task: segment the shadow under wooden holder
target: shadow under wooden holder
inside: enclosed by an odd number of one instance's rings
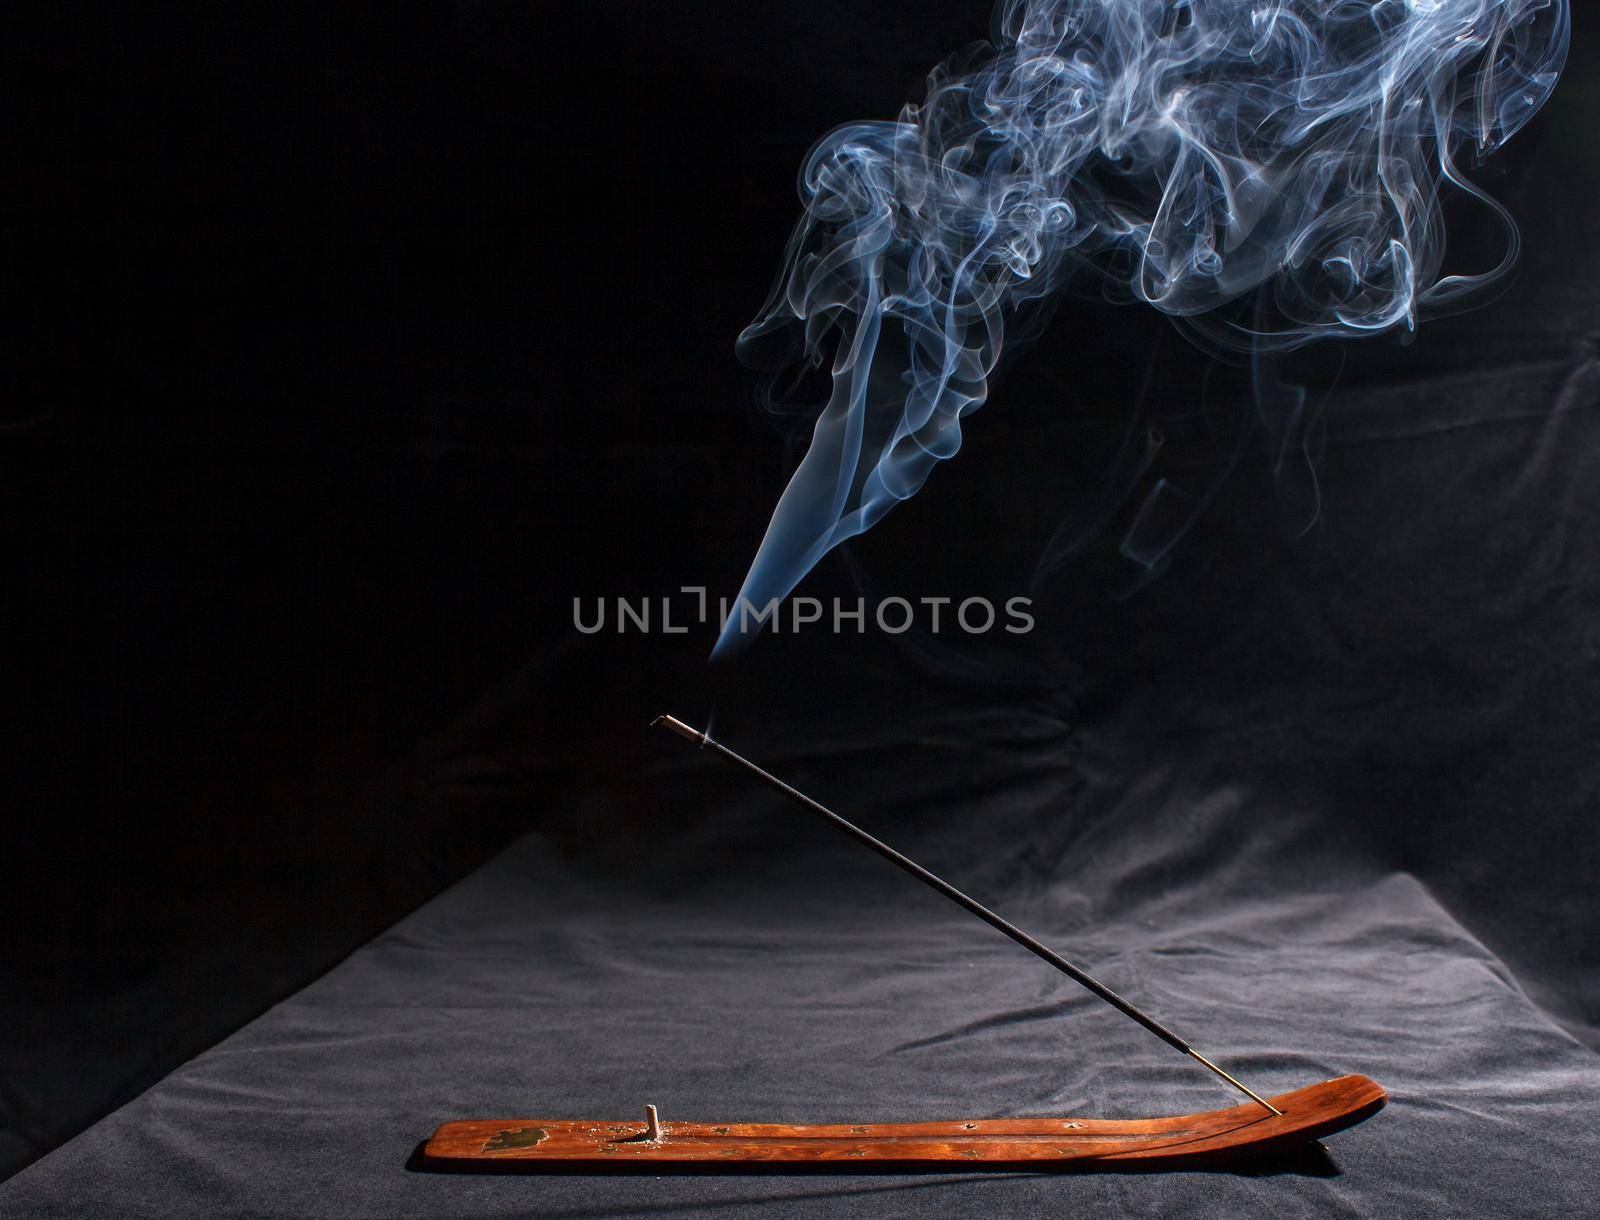
[[[525,1119],[460,1121],[443,1124],[421,1150],[422,1166],[437,1170],[521,1172],[730,1171],[764,1168],[776,1171],[823,1167],[829,1172],[873,1171],[1167,1169],[1203,1168],[1246,1160],[1315,1140],[1358,1123],[1385,1106],[1387,1093],[1366,1076],[1348,1075],[1271,1098],[1276,1116],[1253,1104],[1169,1118],[1122,1120],[1027,1118],[915,1123],[869,1123],[849,1125],[719,1124],[663,1121],[650,1106],[645,1123]]]

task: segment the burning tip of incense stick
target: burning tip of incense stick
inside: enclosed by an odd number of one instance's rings
[[[662,725],[683,737],[703,746],[708,738],[706,734],[669,715],[660,715],[653,721],[651,725]]]

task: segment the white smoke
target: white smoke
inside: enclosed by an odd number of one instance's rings
[[[740,595],[755,606],[786,596],[829,548],[869,527],[960,448],[962,419],[980,406],[1018,310],[1053,293],[1071,268],[1092,267],[1150,305],[1231,346],[1275,349],[1404,327],[1503,276],[1518,252],[1511,216],[1463,176],[1461,158],[1485,155],[1514,134],[1548,98],[1567,55],[1568,0],[1004,0],[993,43],[933,71],[925,99],[893,121],[850,123],[825,136],[808,155],[800,180],[802,211],[771,298],[740,340],[747,355],[788,334],[787,360],[815,367],[832,353],[833,392],[818,415],[810,448],[779,503]],[[1445,275],[1441,197],[1456,190],[1492,210],[1507,237],[1503,259],[1477,272]],[[737,646],[739,631],[730,627],[717,650]],[[1227,308],[1250,295],[1251,309]]]

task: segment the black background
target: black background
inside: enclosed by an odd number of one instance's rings
[[[244,5],[122,12],[34,6],[11,12],[5,92],[20,156],[4,219],[7,393],[0,409],[6,735],[18,768],[8,783],[0,1172],[18,1168],[283,996],[528,828],[580,839],[594,829],[550,812],[607,785],[628,793],[617,849],[669,799],[629,779],[657,710],[715,716],[729,735],[894,716],[930,692],[1060,700],[1078,715],[1138,697],[1202,724],[1209,708],[1291,706],[1311,686],[1353,716],[1389,718],[1377,747],[1304,773],[1314,748],[1277,761],[1343,807],[1328,850],[1384,850],[1460,900],[1475,932],[1525,970],[1524,983],[1578,1031],[1594,1020],[1589,905],[1540,885],[1550,855],[1592,867],[1594,629],[1587,432],[1556,436],[1557,453],[1507,447],[1499,483],[1461,482],[1444,456],[1400,451],[1455,396],[1510,394],[1517,372],[1588,358],[1596,323],[1592,55],[1583,41],[1554,104],[1480,176],[1525,221],[1527,255],[1507,295],[1483,311],[1426,325],[1417,341],[1310,354],[1298,367],[1313,392],[1392,394],[1385,461],[1349,458],[1321,471],[1322,512],[1308,531],[1306,475],[1276,480],[1258,436],[1163,578],[1134,596],[1116,547],[1131,510],[1106,473],[1127,438],[1156,427],[1167,440],[1144,481],[1211,487],[1240,416],[1245,374],[1198,351],[1150,312],[1072,299],[970,427],[968,448],[917,499],[813,577],[813,593],[1035,594],[1042,629],[1022,641],[770,638],[723,672],[704,665],[713,633],[580,636],[572,599],[734,593],[792,460],[782,424],[762,416],[731,341],[764,297],[794,211],[793,176],[810,141],[842,120],[893,114],[933,63],[987,28],[981,4],[864,5]],[[1507,688],[1523,692],[1516,718],[1484,717],[1466,758],[1442,726]],[[1063,522],[1097,540],[1042,583],[1034,567]],[[1473,214],[1460,215],[1451,257],[1473,267],[1494,256]],[[1535,594],[1484,558],[1549,554]],[[1505,760],[1483,777],[1484,742]]]

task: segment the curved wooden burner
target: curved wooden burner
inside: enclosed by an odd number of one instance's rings
[[[1047,1118],[997,1119],[910,1124],[876,1123],[849,1125],[717,1124],[658,1121],[652,1106],[646,1123],[557,1120],[458,1121],[442,1125],[424,1147],[421,1161],[431,1169],[616,1173],[641,1167],[647,1172],[825,1168],[830,1172],[971,1170],[1180,1169],[1224,1163],[1307,1142],[1354,1125],[1384,1107],[1388,1094],[1365,1075],[1348,1075],[1269,1099],[1283,1114],[1271,1115],[1255,1104],[1170,1118],[1123,1120]]]

